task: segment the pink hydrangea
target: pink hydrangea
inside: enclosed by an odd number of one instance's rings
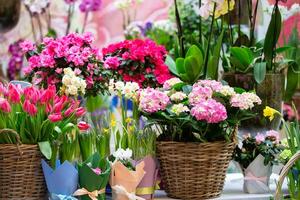
[[[144,112],[153,113],[161,110],[165,110],[170,101],[169,97],[165,93],[155,89],[151,88],[147,88],[147,89],[142,90],[140,94],[140,98],[139,109]]]
[[[198,121],[205,121],[208,123],[218,123],[223,121],[227,119],[227,113],[226,109],[223,104],[220,103],[213,99],[209,99],[207,100],[203,100],[201,101],[191,109],[191,115],[195,117]]]
[[[259,133],[255,136],[256,143],[259,144],[260,144],[265,141],[265,135],[260,133]]]
[[[219,92],[222,88],[222,83],[214,80],[201,80],[199,81],[193,85],[193,87],[197,87],[199,86],[206,87],[210,87],[213,91],[214,92]]]
[[[117,69],[119,67],[120,63],[118,58],[116,57],[110,57],[106,58],[106,59],[104,63],[104,68],[107,69]]]
[[[267,137],[273,141],[274,141],[278,144],[280,140],[280,136],[278,135],[280,135],[277,131],[273,130],[268,131],[266,133],[266,137]]]
[[[242,110],[245,110],[252,109],[255,105],[256,104],[260,105],[261,104],[261,100],[257,95],[253,93],[245,92],[246,93],[238,94],[233,95],[230,101],[231,106],[234,107],[238,108]]]
[[[198,85],[199,86],[194,86],[191,93],[190,93],[188,97],[189,99],[189,103],[192,105],[197,105],[197,104],[210,98],[212,98],[213,92],[211,88],[209,87],[202,86]]]

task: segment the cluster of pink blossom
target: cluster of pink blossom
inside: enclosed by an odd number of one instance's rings
[[[167,53],[164,47],[156,44],[154,41],[148,39],[146,40],[134,39],[136,40],[126,40],[118,43],[112,44],[102,50],[103,55],[104,59],[104,65],[106,69],[112,70],[116,77],[120,80],[127,82],[136,82],[144,88],[149,87],[154,87],[161,86],[164,82],[172,77],[170,72],[167,66],[164,61]]]
[[[26,41],[20,45],[24,52],[27,53],[28,61],[29,66],[24,70],[25,74],[29,79],[33,79],[33,82],[38,85],[46,88],[51,85],[55,85],[58,91],[62,85],[62,81],[64,68],[70,68],[77,73],[76,75],[85,80],[87,85],[87,91],[88,95],[97,93],[100,87],[99,84],[103,85],[103,80],[104,78],[100,72],[100,67],[98,61],[102,59],[101,53],[98,49],[91,46],[94,39],[91,33],[78,34],[76,33],[72,33],[68,35],[57,39],[45,37],[38,49],[33,43]]]
[[[213,92],[219,92],[222,88],[223,87],[222,83],[214,80],[202,80],[198,81],[195,85],[194,83],[193,88],[196,87],[200,86],[203,87],[210,87]]]
[[[262,144],[260,143],[265,142],[265,140],[269,140],[277,144],[279,144],[280,140],[279,132],[274,130],[270,130],[265,133],[267,134],[258,133],[255,137],[256,143],[258,144]]]
[[[139,105],[139,109],[144,112],[152,113],[156,113],[154,112],[165,110],[168,104],[169,105],[170,104],[170,100],[168,96],[163,92],[156,89],[150,88],[146,88],[140,92]]]
[[[194,106],[208,99],[212,98],[213,93],[213,89],[212,91],[211,87],[199,85],[197,84],[198,85],[194,85],[192,91],[189,95],[189,103]]]
[[[9,84],[8,86],[0,85],[0,113],[11,113],[12,111],[21,113],[22,112],[26,113],[32,117],[36,116],[38,113],[43,115],[47,117],[52,122],[57,122],[62,120],[66,118],[74,117],[79,118],[85,114],[85,109],[79,106],[79,102],[73,99],[66,96],[57,96],[55,86],[51,86],[45,90],[43,89],[38,89],[34,87],[28,87],[23,89],[18,85]]]
[[[238,94],[233,95],[230,101],[231,106],[234,107],[238,108],[242,110],[245,110],[252,109],[255,105],[256,104],[260,105],[261,104],[261,100],[256,94],[248,92],[244,92],[246,93]]]
[[[202,100],[191,109],[191,115],[195,117],[196,119],[200,121],[203,120],[207,122],[208,123],[218,123],[227,119],[227,112],[225,107],[220,103],[213,99],[210,99],[206,100]]]

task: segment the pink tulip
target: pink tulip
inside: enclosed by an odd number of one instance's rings
[[[9,113],[11,112],[11,107],[9,103],[6,99],[2,98],[0,98],[0,109],[2,112]]]
[[[46,113],[50,113],[52,110],[52,105],[48,103],[46,105]]]
[[[37,107],[28,100],[25,100],[23,106],[24,111],[26,112],[31,116],[35,116],[37,113],[38,112]]]
[[[56,89],[54,85],[51,85],[53,86],[49,86],[46,90],[45,89],[41,95],[40,100],[42,104],[45,104],[51,101],[54,97],[56,93]]]
[[[6,96],[8,92],[6,87],[0,82],[0,95]]]
[[[14,104],[20,103],[21,97],[21,90],[16,86],[12,84],[9,84],[8,89],[8,99]]]
[[[87,123],[83,121],[82,121],[78,123],[77,127],[78,127],[80,131],[87,131],[90,127],[91,126]]]
[[[57,122],[61,121],[63,118],[61,114],[59,113],[54,113],[56,114],[52,114],[48,116],[48,119],[52,122],[54,123]]]
[[[76,106],[72,105],[64,112],[64,116],[66,117],[70,117],[75,111],[74,107]]]
[[[52,112],[57,113],[61,112],[64,106],[62,102],[57,102],[59,103],[54,104]]]
[[[38,88],[32,87],[27,87],[29,88],[25,88],[24,91],[25,100],[29,100],[31,103],[36,104],[40,99],[40,90],[36,89]]]
[[[76,109],[76,113],[75,114],[77,118],[79,118],[83,116],[83,114],[84,116],[86,112],[84,108],[82,107],[80,107]]]

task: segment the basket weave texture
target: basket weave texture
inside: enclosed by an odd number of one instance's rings
[[[0,144],[0,200],[41,200],[45,199],[46,195],[46,188],[43,174],[41,166],[41,162],[42,156],[37,145],[20,145],[18,146],[14,144]]]
[[[157,156],[160,162],[161,173],[167,195],[172,198],[187,200],[198,200],[215,198],[221,195],[226,175],[226,172],[234,150],[236,143],[217,142],[209,143],[192,143],[170,142],[165,142],[161,141],[157,143]]]

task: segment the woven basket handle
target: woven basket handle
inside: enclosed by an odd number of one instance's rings
[[[22,155],[22,153],[20,149],[20,145],[22,145],[22,143],[19,135],[15,130],[11,129],[0,129],[0,135],[3,134],[10,134],[14,135],[17,141],[16,145],[17,145],[18,150],[20,154],[21,157]]]
[[[296,154],[291,157],[291,158],[283,168],[281,171],[277,186],[275,196],[275,200],[281,200],[281,191],[283,182],[289,171],[295,163],[297,161],[300,159],[300,152],[299,150]]]

